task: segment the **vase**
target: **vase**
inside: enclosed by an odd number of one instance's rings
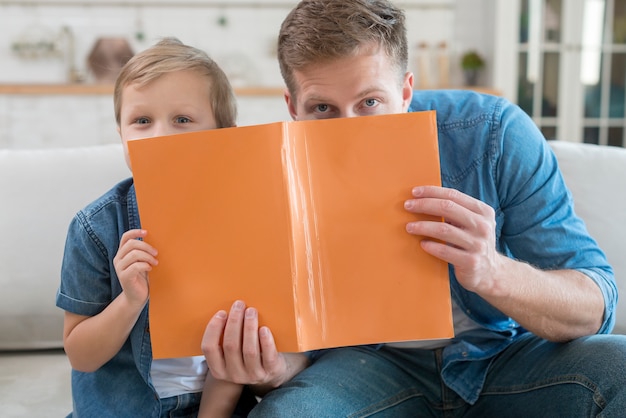
[[[478,78],[479,72],[477,69],[464,69],[463,72],[465,80],[466,85],[471,86],[476,86]]]

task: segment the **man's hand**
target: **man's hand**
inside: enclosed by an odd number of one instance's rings
[[[209,322],[205,331],[202,342],[202,350],[206,358],[212,376],[217,379],[254,386],[256,393],[262,394],[279,386],[290,379],[307,366],[307,357],[299,353],[287,354],[278,352],[272,335],[268,327],[258,327],[258,315],[256,309],[251,307],[246,308],[245,303],[237,300],[232,306],[229,315],[224,311],[217,312]]]
[[[489,205],[453,189],[432,186],[414,187],[413,192],[414,199],[405,201],[405,209],[411,212],[442,217],[445,222],[420,221],[408,223],[406,228],[409,233],[426,237],[421,244],[425,251],[453,265],[456,277],[460,284],[468,290],[481,294],[488,293],[495,286],[494,279],[502,261],[495,247],[496,227],[495,212]]]
[[[411,212],[431,215],[444,218],[445,222],[419,221],[407,223],[406,229],[409,233],[424,237],[420,245],[427,252],[453,265],[456,278],[464,288],[475,293],[528,330],[543,338],[553,341],[567,341],[597,332],[602,323],[604,308],[604,301],[599,288],[589,277],[576,270],[541,270],[498,253],[495,246],[496,229],[495,212],[490,206],[457,190],[432,186],[424,186],[413,188],[413,198],[405,202],[405,209]]]

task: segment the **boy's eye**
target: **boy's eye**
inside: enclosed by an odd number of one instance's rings
[[[189,123],[192,121],[188,118],[183,116],[180,116],[176,118],[176,123],[182,123],[180,124]]]
[[[141,118],[137,118],[135,121],[136,124],[146,124],[150,123],[149,119],[145,117],[139,117]]]
[[[364,102],[367,107],[375,107],[378,102],[378,100],[374,99],[366,99],[365,102]]]

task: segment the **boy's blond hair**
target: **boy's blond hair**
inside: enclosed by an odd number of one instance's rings
[[[305,69],[308,65],[328,62],[357,54],[365,48],[375,45],[383,49],[391,59],[398,72],[398,80],[400,84],[408,67],[408,51],[404,12],[388,0],[303,0],[288,14],[281,27],[278,40],[278,57],[281,73],[287,87],[294,97],[297,93],[297,86],[295,82],[293,72]]]
[[[139,53],[131,58],[122,69],[116,81],[114,91],[114,107],[116,123],[119,127],[122,102],[122,91],[128,84],[135,84],[144,85],[165,74],[178,71],[197,71],[206,76],[209,82],[207,91],[209,95],[216,122],[218,128],[231,127],[236,125],[237,112],[235,95],[228,79],[220,67],[204,52],[196,48],[184,44],[176,38],[168,37],[163,39],[153,46]]]

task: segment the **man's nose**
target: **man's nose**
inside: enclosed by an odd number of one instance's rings
[[[343,109],[340,113],[339,117],[344,118],[349,118],[359,116],[353,109],[349,108],[350,109]]]

